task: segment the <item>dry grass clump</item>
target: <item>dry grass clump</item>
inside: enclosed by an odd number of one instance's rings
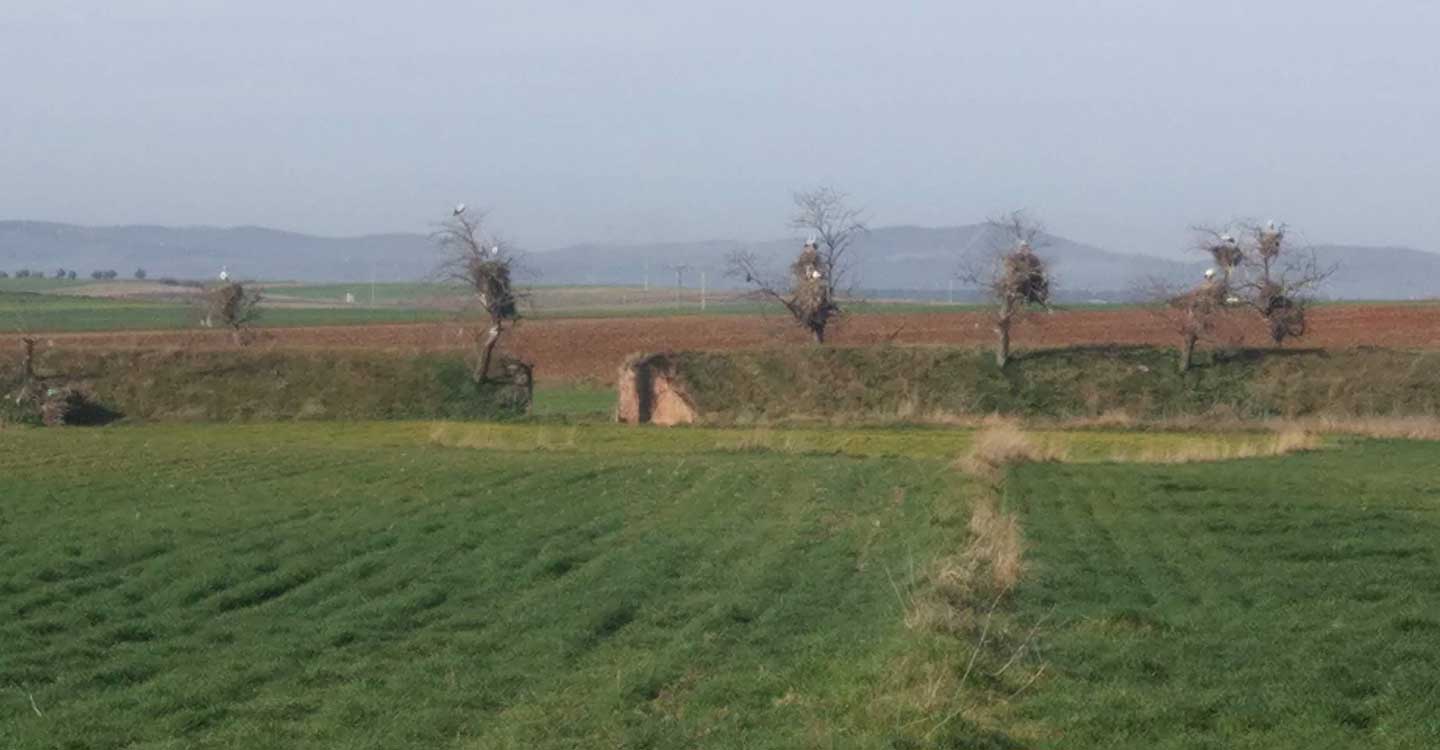
[[[1016,422],[998,419],[986,419],[986,425],[976,434],[970,453],[959,461],[959,467],[967,472],[993,481],[1001,477],[1007,467],[1032,462],[1049,462],[1065,460],[1065,452],[1057,446],[1039,441],[1022,429]]]
[[[983,616],[1017,585],[1024,570],[1023,532],[1016,514],[1001,511],[997,496],[987,489],[977,493],[968,527],[969,537],[962,550],[935,560],[926,572],[924,585],[906,595],[901,595],[906,626],[915,630],[953,634],[967,633],[975,629]]]
[[[1001,511],[997,498],[991,493],[986,493],[977,498],[968,527],[972,537],[967,553],[980,563],[980,567],[986,575],[988,588],[994,591],[1008,591],[1018,583],[1023,569],[1023,534],[1018,518],[1014,513]]]
[[[971,497],[967,540],[962,550],[934,561],[926,575],[929,585],[905,601],[905,623],[912,629],[949,633],[967,632],[1018,584],[1024,570],[1024,533],[1017,515],[1002,508],[1004,475],[1008,467],[1029,462],[1062,460],[1063,452],[1035,440],[1012,421],[992,417],[977,435],[969,455],[957,463],[962,469],[979,478]]]
[[[1189,441],[1183,444],[1156,448],[1147,448],[1132,452],[1120,451],[1109,457],[1110,461],[1163,464],[1199,463],[1279,456],[1319,449],[1325,443],[1321,436],[1295,426],[1288,426],[1266,439],[1236,441],[1228,440]]]
[[[1298,420],[1288,420],[1271,423],[1271,427],[1280,432],[1297,429],[1324,434],[1338,434],[1387,439],[1440,440],[1440,418],[1429,416],[1399,416],[1395,417],[1365,417],[1337,418],[1327,417]]]

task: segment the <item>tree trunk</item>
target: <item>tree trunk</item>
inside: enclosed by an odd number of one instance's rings
[[[22,339],[22,344],[24,353],[22,363],[22,371],[27,383],[35,379],[34,366],[34,357],[35,347],[37,343],[36,339],[27,337]]]
[[[485,341],[482,345],[479,362],[474,373],[474,379],[476,383],[482,383],[487,379],[494,352],[501,334],[501,323],[494,323],[489,330]]]
[[[1187,372],[1191,368],[1198,337],[1192,332],[1185,334],[1181,352],[1179,367],[1181,373]]]
[[[825,340],[825,329],[822,325],[821,327],[812,328],[812,333],[816,344],[824,344]]]
[[[1003,369],[1007,366],[1010,354],[1011,340],[1010,334],[1011,322],[1011,318],[1006,316],[999,319],[996,330],[998,335],[996,355],[996,362],[998,367]]]

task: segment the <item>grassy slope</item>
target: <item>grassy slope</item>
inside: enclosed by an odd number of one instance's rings
[[[808,418],[889,419],[938,415],[982,415],[996,412],[1029,416],[1088,417],[1119,410],[1135,417],[1160,418],[1193,415],[1256,417],[1326,414],[1333,416],[1386,415],[1434,416],[1440,413],[1440,353],[1368,349],[1333,351],[1291,350],[1275,352],[1248,351],[1225,358],[1208,356],[1187,374],[1177,372],[1174,351],[1155,348],[1085,347],[1026,352],[1002,372],[984,350],[932,347],[804,348],[742,352],[682,353],[676,360],[702,415],[719,422]]]
[[[517,394],[500,385],[475,386],[463,358],[442,356],[401,357],[368,353],[310,353],[254,350],[250,351],[84,352],[52,351],[37,356],[36,372],[55,383],[80,384],[99,405],[116,416],[143,421],[255,421],[339,419],[470,419],[514,416],[523,413],[523,404],[512,403]],[[0,393],[8,393],[21,378],[17,366],[0,364]],[[0,403],[0,422],[5,417],[9,404]]]
[[[1047,727],[1041,746],[1060,748],[1419,748],[1440,746],[1440,581],[1433,572],[1440,559],[1440,452],[1434,443],[1373,442],[1283,459],[1168,467],[1031,465],[1012,478],[1011,498],[1023,511],[1033,567],[1019,594],[1026,620],[1049,614],[1054,630],[1044,636],[1053,679],[1021,706],[1021,717]]]

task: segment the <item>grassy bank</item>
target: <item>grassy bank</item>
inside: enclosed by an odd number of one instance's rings
[[[38,357],[36,368],[48,388],[66,386],[81,389],[114,418],[144,421],[248,421],[366,419],[493,419],[523,415],[529,407],[518,388],[473,384],[466,363],[458,356],[396,356],[362,353],[315,353],[236,350],[230,351],[109,352],[91,353],[48,351]],[[10,392],[20,377],[13,363],[0,372],[0,391]]]
[[[677,357],[681,376],[704,418],[721,422],[805,419],[917,420],[997,413],[1035,417],[1072,418],[1119,414],[1147,420],[1201,415],[1243,418],[1318,416],[1433,416],[1440,413],[1440,353],[1372,349],[1248,351],[1225,356],[1208,356],[1187,374],[1178,372],[1173,351],[1148,348],[1079,348],[1026,352],[1001,371],[988,352],[980,350],[912,347],[844,348],[803,347],[750,352],[684,353]]]

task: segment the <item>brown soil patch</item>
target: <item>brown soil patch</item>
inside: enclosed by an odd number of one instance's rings
[[[615,382],[616,367],[632,353],[683,350],[722,350],[807,345],[804,334],[777,317],[727,315],[523,321],[501,345],[507,353],[535,363],[540,382],[572,381]],[[1297,346],[1331,348],[1374,346],[1405,349],[1440,348],[1440,305],[1339,305],[1312,309],[1310,332]],[[455,322],[358,326],[276,328],[259,330],[255,347],[315,350],[368,350],[404,353],[467,351],[473,338]],[[1070,311],[1031,316],[1016,327],[1015,338],[1017,349],[1085,345],[1175,345],[1177,337],[1149,311],[1134,309]],[[838,347],[877,344],[989,346],[995,337],[988,316],[975,311],[853,316],[837,330],[832,340]],[[225,331],[177,331],[50,334],[40,336],[42,349],[53,347],[96,349],[165,348],[230,348]],[[1244,345],[1261,346],[1267,343],[1259,324],[1244,330]],[[0,353],[20,350],[19,335],[0,336]]]

